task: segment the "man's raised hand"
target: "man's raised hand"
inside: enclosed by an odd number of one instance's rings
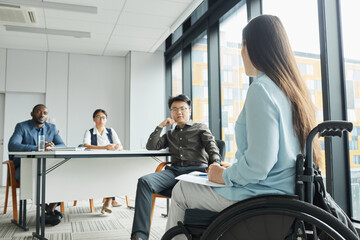
[[[174,119],[170,118],[166,118],[163,122],[158,125],[161,129],[162,128],[173,125],[175,123]]]

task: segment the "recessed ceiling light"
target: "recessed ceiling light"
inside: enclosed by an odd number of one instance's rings
[[[64,30],[54,29],[42,28],[28,27],[20,26],[8,25],[4,25],[7,32],[8,31],[25,32],[29,33],[46,34],[56,35],[65,36],[70,36],[78,38],[89,38],[91,37],[91,33],[90,32],[76,31]]]
[[[9,4],[14,5],[14,4],[23,5],[34,7],[46,8],[53,9],[79,12],[96,14],[97,12],[97,7],[81,5],[54,2],[50,2],[35,0],[0,0],[0,2]]]

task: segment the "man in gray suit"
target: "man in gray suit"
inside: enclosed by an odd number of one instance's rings
[[[18,123],[15,128],[15,130],[9,141],[8,148],[9,152],[22,151],[38,151],[38,135],[45,135],[45,150],[48,151],[48,147],[55,147],[53,146],[65,147],[65,145],[58,133],[58,131],[53,123],[47,123],[48,112],[46,106],[42,104],[37,104],[33,109],[31,113],[32,119],[22,122]],[[63,217],[61,213],[54,209],[58,206],[58,203],[51,203],[45,208],[46,214],[45,219],[45,223],[53,225],[57,225]],[[20,181],[20,159],[10,156],[10,160],[14,161],[15,169],[15,177],[17,181]]]

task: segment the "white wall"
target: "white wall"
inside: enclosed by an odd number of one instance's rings
[[[104,108],[108,113],[109,117],[107,126],[112,127],[116,130],[122,142],[126,149],[138,149],[144,146],[149,135],[153,130],[165,117],[165,70],[163,53],[157,53],[153,54],[137,52],[130,52],[127,57],[109,57],[47,52],[5,49],[0,49],[0,92],[4,92],[5,96],[4,125],[4,149],[7,150],[7,144],[17,122],[30,119],[30,113],[34,104],[43,103],[47,105],[49,112],[49,121],[56,124],[64,141],[70,146],[81,144],[85,130],[93,127],[92,114],[96,108]],[[0,170],[0,186],[5,184],[5,172]],[[8,159],[7,152],[3,152],[4,160]]]
[[[6,49],[0,49],[0,92],[4,92],[5,90],[5,79],[6,57]]]
[[[46,52],[32,51],[14,50],[10,49],[7,53],[6,76],[6,91],[23,92],[32,92],[45,93],[47,58]]]
[[[130,106],[131,100],[130,93],[130,89],[131,83],[130,85],[131,75],[131,54],[130,52],[126,55],[125,62],[126,69],[125,72],[126,76],[125,89],[125,100],[127,104],[126,103],[125,110],[125,135],[125,139],[127,139],[126,143],[125,144],[123,143],[124,148],[126,149],[130,149]]]
[[[162,122],[165,118],[165,77],[164,56],[162,52],[157,52],[153,54],[138,52],[131,52],[130,60],[131,64],[130,75],[130,115],[130,149],[136,149],[145,147],[146,142],[150,134],[160,122]]]
[[[125,58],[121,57],[106,57],[79,55],[70,55],[69,64],[69,86],[68,125],[68,145],[75,146],[82,143],[85,130],[92,128],[94,124],[92,116],[94,111],[99,108],[106,110],[108,114],[108,119],[107,126],[114,128],[122,142],[126,141],[125,136]]]
[[[47,65],[46,92],[46,97],[45,102],[49,112],[48,122],[55,124],[58,130],[60,135],[65,142],[67,142],[67,130],[68,124],[67,120],[68,112],[68,68],[69,60],[68,62],[69,55],[64,53],[55,53],[49,52],[47,56]]]

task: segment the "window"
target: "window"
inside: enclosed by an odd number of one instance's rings
[[[204,32],[201,36],[192,43],[191,55],[192,67],[192,94],[193,108],[192,113],[193,117],[193,121],[197,122],[201,122],[209,125],[208,96],[208,64],[207,57],[208,59],[207,49],[207,36]]]
[[[272,14],[278,16],[282,22],[286,30],[301,74],[308,87],[311,97],[316,109],[316,119],[318,123],[323,122],[323,112],[322,93],[321,74],[320,51],[318,21],[318,12],[317,1],[309,0],[294,0],[290,1],[286,0],[263,0],[263,10],[264,14]],[[324,146],[323,142],[323,138],[320,138],[320,143],[322,147]],[[323,159],[325,157],[324,148],[322,150]],[[319,166],[324,170],[326,166]]]
[[[182,63],[181,52],[177,53],[172,59],[172,96],[176,96],[182,93]]]
[[[245,101],[247,90],[249,86],[249,77],[246,76],[241,54],[242,30],[247,23],[247,15],[246,4],[239,4],[230,11],[230,12],[220,19],[220,55],[221,75],[220,79],[221,83],[221,91],[222,137],[226,144],[226,155],[225,160],[229,162],[233,162],[237,149],[235,139],[235,134],[234,129],[236,121]]]
[[[359,47],[360,40],[360,36],[352,27],[354,22],[358,22],[360,19],[358,12],[360,8],[360,2],[357,0],[340,0],[341,8],[343,41],[343,45],[345,62],[345,74],[347,102],[347,114],[348,120],[352,122],[354,126],[353,130],[349,135],[349,149],[351,177],[352,207],[352,215],[354,219],[360,221],[360,45]]]

